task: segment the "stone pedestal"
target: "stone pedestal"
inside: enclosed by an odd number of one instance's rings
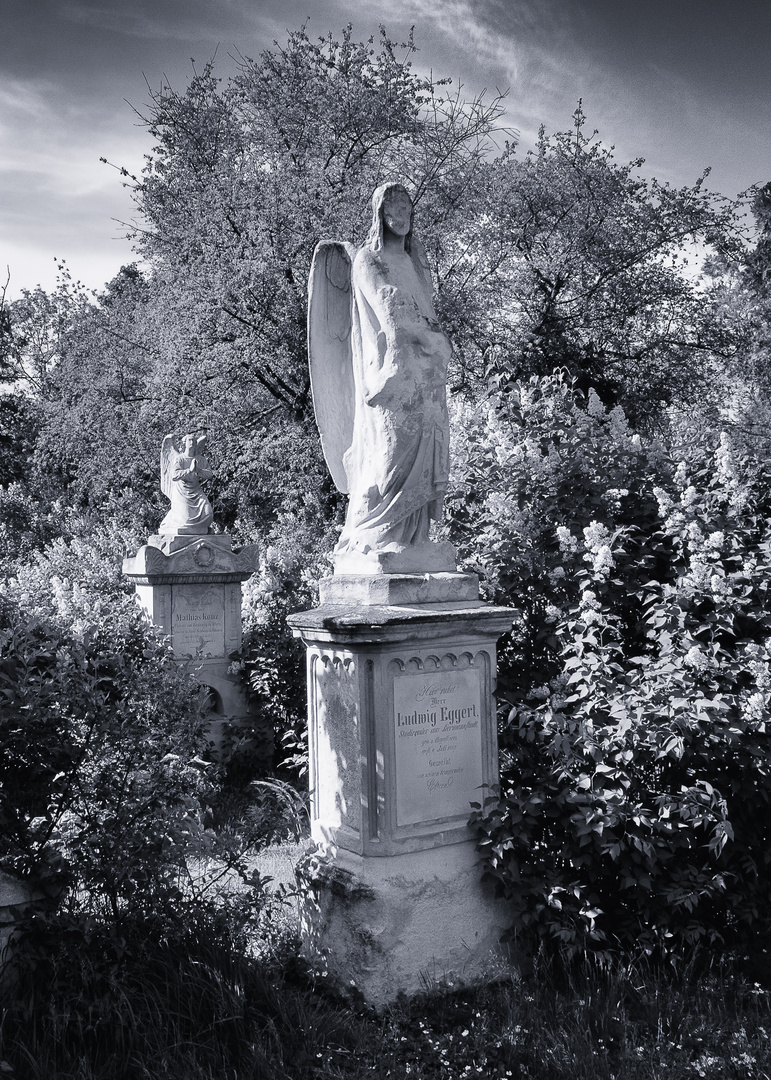
[[[353,983],[374,1005],[383,1005],[402,992],[415,993],[436,982],[475,983],[500,972],[503,953],[498,940],[508,924],[506,909],[481,885],[473,837],[467,824],[473,802],[482,803],[488,788],[498,782],[496,723],[494,699],[497,637],[512,626],[516,612],[479,602],[476,576],[445,573],[416,575],[336,576],[321,583],[321,607],[289,617],[290,626],[307,643],[312,834],[320,849],[306,869],[317,902],[306,929],[313,942],[325,953],[331,975],[343,986]]]
[[[123,572],[134,584],[138,600],[151,622],[169,636],[175,657],[181,662],[189,663],[199,682],[210,690],[215,717],[212,734],[216,743],[226,721],[240,721],[250,713],[238,675],[230,672],[231,656],[240,649],[242,637],[241,608],[241,584],[258,569],[257,547],[252,545],[233,552],[231,537],[226,534],[171,535],[153,536],[135,555],[124,560]]]

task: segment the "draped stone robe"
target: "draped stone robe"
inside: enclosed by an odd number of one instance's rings
[[[353,441],[344,458],[349,484],[349,504],[346,522],[335,554],[396,550],[428,541],[429,520],[439,519],[449,475],[449,427],[446,399],[446,377],[452,347],[434,315],[429,269],[405,251],[374,251],[367,245],[357,252],[352,272],[353,304],[352,342],[355,401]]]

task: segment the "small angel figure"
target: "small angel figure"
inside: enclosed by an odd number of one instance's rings
[[[163,440],[161,452],[161,488],[163,493],[171,502],[171,507],[158,529],[161,534],[207,534],[213,519],[212,505],[201,487],[201,481],[212,477],[213,473],[204,454],[207,437],[188,434],[181,439],[174,435],[167,435]]]
[[[346,243],[321,241],[315,250],[309,285],[308,342],[314,406],[325,458],[338,489],[350,495],[346,523],[333,556],[336,573],[359,573],[384,567],[384,554],[390,571],[455,570],[454,553],[449,545],[429,541],[429,523],[440,518],[449,475],[449,426],[446,399],[447,370],[452,350],[434,312],[430,272],[423,249],[413,234],[413,203],[404,186],[391,182],[378,188],[373,195],[373,223],[365,244],[358,250]]]

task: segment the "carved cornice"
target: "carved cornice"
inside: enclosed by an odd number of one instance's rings
[[[384,644],[405,641],[425,642],[431,639],[466,635],[494,640],[522,619],[519,611],[477,602],[451,604],[426,604],[383,606],[328,605],[291,615],[286,619],[293,632],[307,643],[333,643],[341,645]]]
[[[123,573],[136,584],[162,585],[180,583],[224,583],[247,580],[259,567],[259,554],[257,545],[249,545],[237,551],[231,550],[230,537],[221,534],[192,538],[190,542],[180,549],[167,554],[157,546],[150,544],[142,546],[135,556],[123,559]]]

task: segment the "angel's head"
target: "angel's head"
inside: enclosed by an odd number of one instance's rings
[[[204,450],[208,440],[207,435],[193,432],[189,432],[175,439],[175,447],[179,453],[189,456],[194,456]]]
[[[378,187],[372,197],[373,219],[367,241],[368,246],[374,251],[382,250],[384,228],[388,228],[393,232],[404,237],[405,252],[411,253],[414,210],[412,200],[406,188],[399,182],[389,182]]]

